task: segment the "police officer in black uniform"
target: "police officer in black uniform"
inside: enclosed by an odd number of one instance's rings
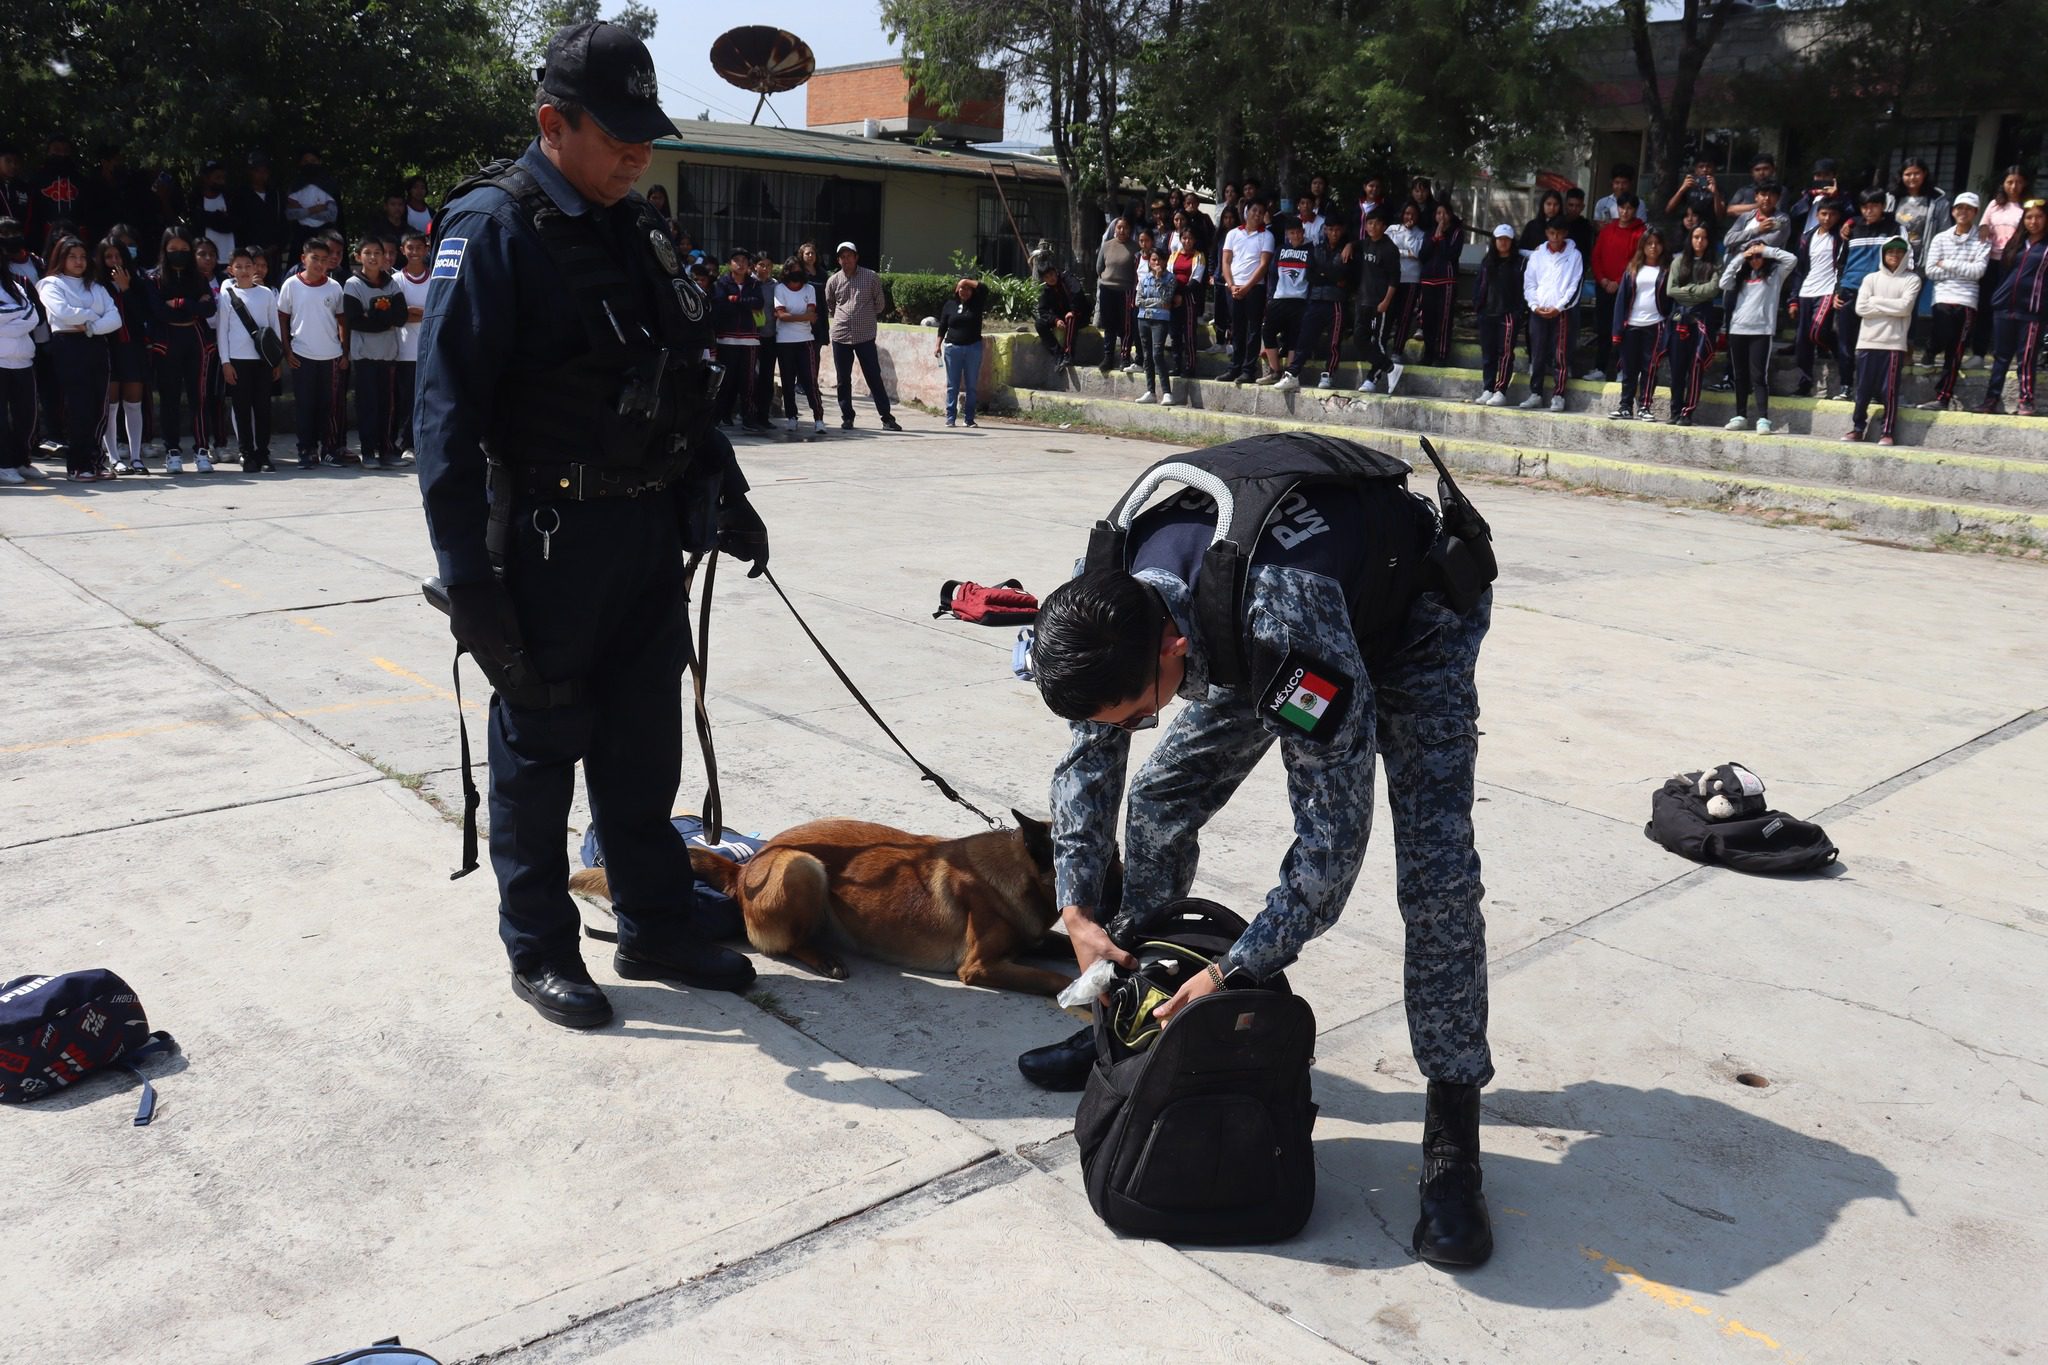
[[[769,548],[729,445],[710,425],[716,380],[706,299],[689,279],[665,226],[633,188],[649,161],[653,138],[671,133],[647,48],[619,26],[586,21],[561,28],[550,41],[534,105],[540,135],[517,160],[495,163],[461,185],[438,217],[419,357],[417,431],[422,496],[455,637],[494,683],[489,724],[490,857],[500,888],[500,926],[517,994],[553,1023],[591,1029],[611,1019],[610,1003],[582,964],[565,837],[580,759],[620,931],[614,966],[621,976],[741,992],[755,977],[748,959],[715,943],[699,908],[685,843],[669,822],[681,776],[681,676],[690,656],[685,555],[717,548],[765,569]]]

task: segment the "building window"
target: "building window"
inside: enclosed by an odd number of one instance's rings
[[[981,269],[998,274],[1021,277],[1030,275],[1029,254],[1042,242],[1048,243],[1063,266],[1071,266],[1064,193],[1057,191],[1023,189],[1005,184],[1000,195],[992,187],[980,190],[977,219],[976,260]]]
[[[1899,171],[1907,157],[1917,156],[1929,164],[1931,186],[1945,189],[1952,195],[1963,190],[1978,121],[1973,118],[1908,121],[1898,129],[1900,146],[1892,152],[1886,166],[1885,185],[1889,188],[1897,183]]]
[[[828,254],[833,232],[831,181],[828,177],[720,166],[685,165],[680,167],[675,203],[675,219],[678,230],[689,233],[695,246],[721,261],[734,248],[768,252],[779,261],[793,255],[801,242],[817,241],[822,257]]]

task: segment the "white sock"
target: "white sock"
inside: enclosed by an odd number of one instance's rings
[[[111,462],[119,458],[117,451],[118,436],[115,425],[115,403],[108,402],[103,417],[103,441],[106,458]]]
[[[129,447],[131,454],[131,462],[140,463],[142,458],[143,430],[143,405],[141,401],[124,401],[121,405],[125,420]]]

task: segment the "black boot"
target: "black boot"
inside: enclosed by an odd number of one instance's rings
[[[567,1028],[590,1029],[601,1027],[610,1021],[612,1014],[610,1003],[600,988],[594,984],[580,962],[569,962],[557,967],[542,967],[523,973],[515,971],[512,975],[514,993],[552,1022]]]
[[[1446,1267],[1468,1268],[1482,1265],[1493,1252],[1493,1236],[1482,1188],[1479,1139],[1480,1087],[1430,1081],[1423,1142],[1424,1160],[1420,1191],[1420,1215],[1414,1235],[1414,1253],[1425,1262]]]
[[[1063,1041],[1027,1051],[1018,1057],[1018,1066],[1024,1078],[1042,1089],[1064,1092],[1078,1091],[1084,1088],[1095,1058],[1093,1026],[1081,1029]]]
[[[743,993],[752,987],[757,973],[746,956],[711,942],[683,940],[653,948],[637,945],[629,948],[622,943],[614,955],[614,970],[623,978],[631,980],[655,980],[697,988]]]

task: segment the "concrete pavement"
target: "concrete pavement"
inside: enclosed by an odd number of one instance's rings
[[[2048,1336],[2037,1271],[2048,1252],[2044,969],[2048,969],[2048,867],[2028,797],[2048,779],[2048,575],[2038,565],[1869,545],[1838,533],[1514,488],[1480,488],[1505,564],[1482,677],[1480,848],[1486,864],[1497,1066],[1484,1129],[1500,1253],[1483,1271],[1451,1278],[1408,1256],[1421,1102],[1399,1003],[1400,929],[1384,813],[1354,903],[1290,975],[1318,1013],[1318,1209],[1302,1237],[1274,1248],[1184,1251],[1107,1234],[1080,1195],[1068,1098],[1024,1086],[1013,1055],[1072,1027],[1050,1004],[855,961],[845,983],[767,959],[751,1000],[615,981],[601,944],[588,954],[621,1019],[592,1036],[548,1027],[507,990],[487,872],[451,884],[457,833],[431,801],[459,801],[444,627],[413,589],[431,565],[411,474],[238,475],[0,489],[0,658],[11,686],[0,726],[0,975],[104,965],[124,973],[185,1054],[159,1065],[160,1117],[135,1130],[120,1078],[8,1113],[10,1266],[0,1300],[22,1360],[299,1362],[395,1333],[448,1361],[1156,1360],[1165,1352],[1242,1360],[1947,1361],[2027,1359]],[[941,579],[1058,581],[1099,513],[1161,446],[991,421],[972,433],[906,412],[908,432],[743,445],[784,585],[908,742],[977,801],[1040,811],[1063,732],[1007,673],[1008,634],[928,617]],[[763,584],[721,574],[713,631],[714,706],[729,822],[754,831],[847,813],[937,833],[975,825],[928,790],[842,693]],[[1838,876],[1772,883],[1691,867],[1641,837],[1650,791],[1668,772],[1736,757],[1756,768],[1782,808],[1821,819],[1845,852]],[[1270,764],[1205,833],[1201,891],[1251,911],[1288,836],[1284,785]]]

